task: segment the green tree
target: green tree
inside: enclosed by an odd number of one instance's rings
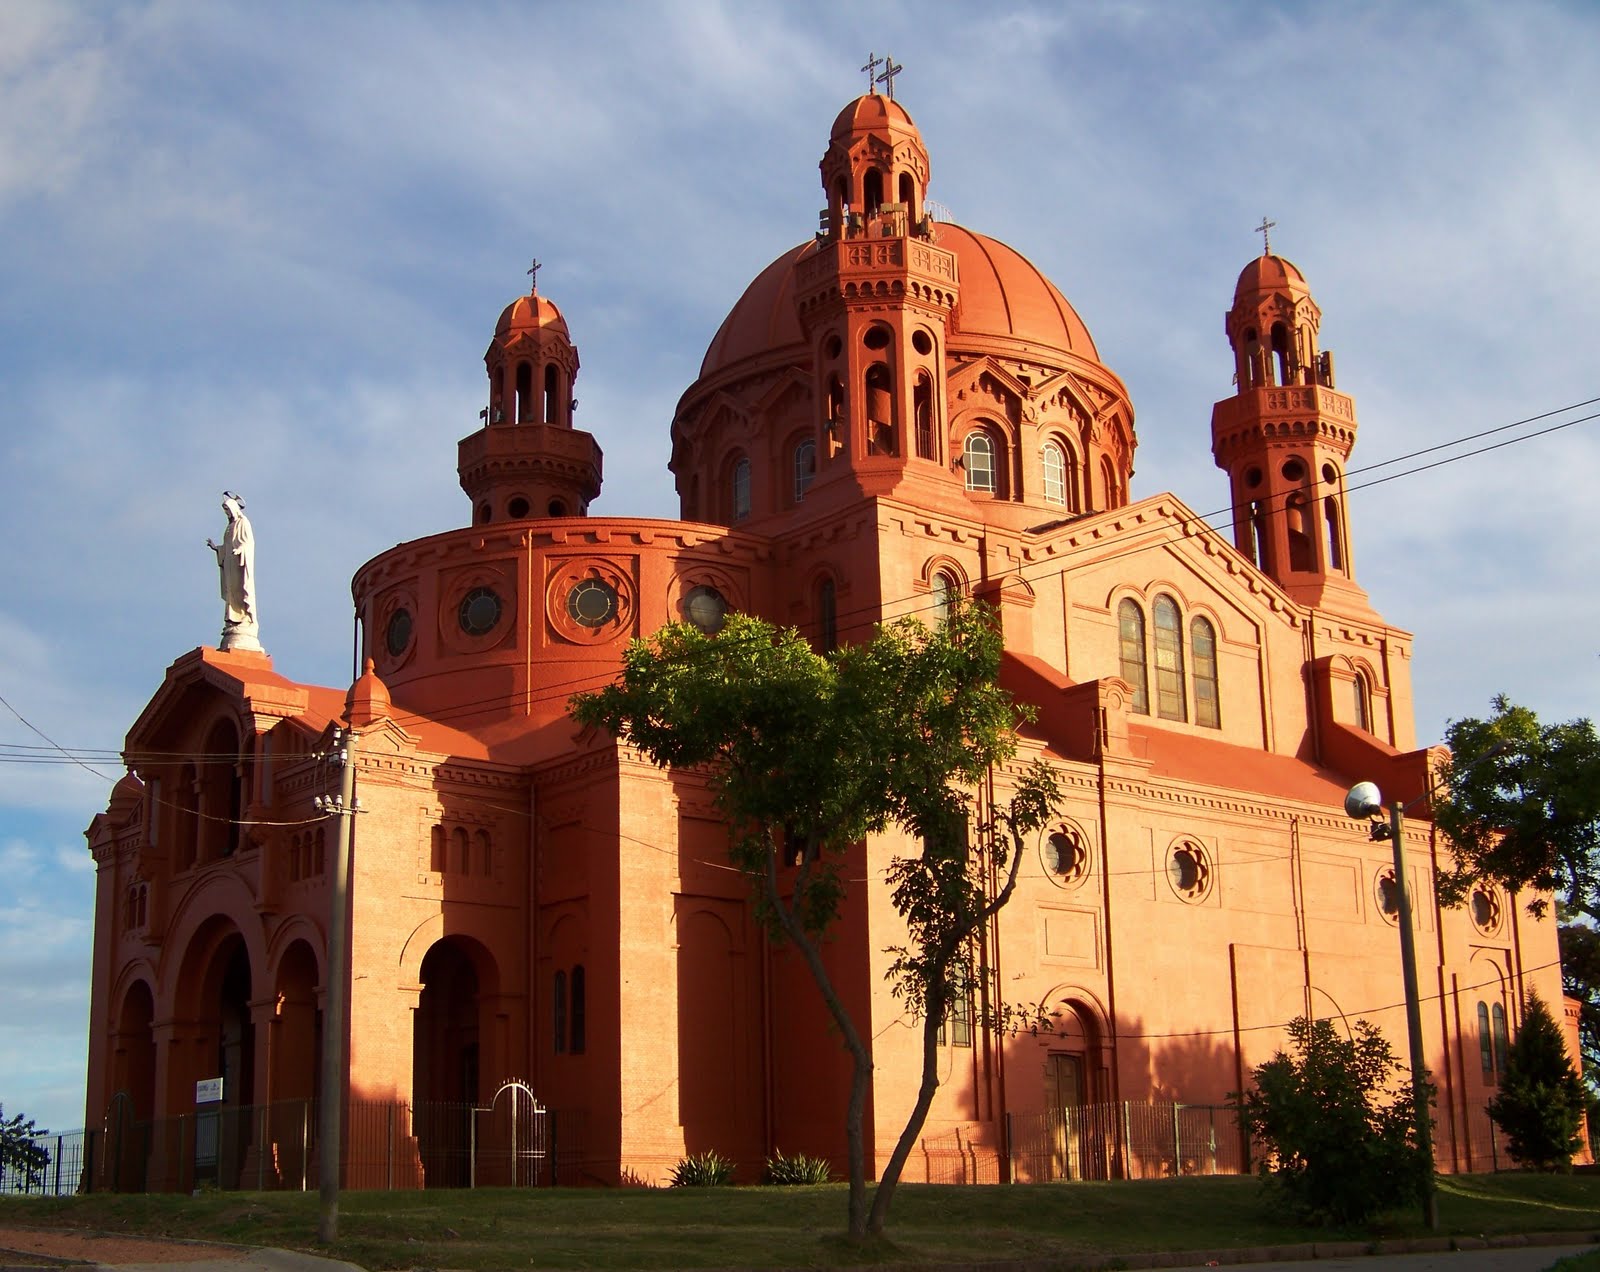
[[[1592,1086],[1600,1072],[1600,931],[1584,922],[1562,924],[1559,930],[1560,952],[1564,993],[1580,1003],[1580,1050],[1585,1074]]]
[[[1572,1067],[1560,1027],[1538,995],[1530,994],[1526,1001],[1523,1021],[1510,1047],[1497,1094],[1487,1107],[1491,1118],[1507,1135],[1511,1156],[1521,1164],[1543,1170],[1566,1169],[1582,1144],[1580,1133],[1586,1104],[1583,1086]]]
[[[33,1121],[19,1114],[7,1119],[0,1104],[0,1187],[25,1189],[40,1186],[50,1159],[48,1151],[36,1141],[36,1137],[48,1133],[36,1127]]]
[[[1280,1051],[1252,1071],[1253,1089],[1231,1097],[1243,1127],[1264,1154],[1259,1172],[1293,1212],[1308,1221],[1339,1224],[1363,1222],[1382,1209],[1420,1201],[1427,1167],[1416,1143],[1410,1091],[1395,1084],[1402,1067],[1380,1030],[1365,1020],[1358,1020],[1350,1037],[1340,1034],[1330,1022],[1298,1018],[1288,1024],[1291,1052]]]
[[[1478,880],[1490,881],[1515,892],[1527,889],[1556,894],[1569,916],[1581,915],[1600,922],[1600,876],[1597,872],[1596,848],[1600,843],[1600,738],[1588,718],[1543,726],[1533,712],[1498,695],[1493,701],[1494,715],[1486,719],[1469,718],[1451,723],[1446,735],[1453,757],[1445,766],[1433,810],[1435,822],[1451,843],[1455,866],[1438,874],[1439,897],[1448,904],[1460,903]],[[1528,909],[1540,915],[1548,908],[1544,897],[1534,897]]]
[[[991,612],[972,604],[959,607],[936,629],[910,619],[879,628],[871,640],[818,656],[798,633],[735,614],[715,637],[678,623],[628,647],[618,684],[572,699],[572,714],[583,723],[603,727],[663,767],[702,770],[730,827],[730,860],[751,879],[759,915],[774,936],[792,943],[812,974],[853,1063],[845,1120],[849,1162],[849,1232],[858,1239],[882,1231],[901,1169],[919,1134],[938,1084],[937,1031],[947,1008],[971,981],[971,941],[1013,893],[1025,836],[1042,825],[1059,797],[1052,771],[1038,760],[1013,777],[1014,797],[1004,806],[980,805],[971,793],[994,767],[1015,756],[1021,711],[997,684],[1002,643]],[[822,958],[821,941],[838,914],[846,884],[841,867],[848,848],[893,825],[918,838],[919,852],[890,862],[891,897],[906,922],[908,938],[890,970],[896,991],[923,1023],[923,1073],[916,1103],[868,1207],[865,1170],[864,1113],[872,1066],[871,1049],[836,990]]]

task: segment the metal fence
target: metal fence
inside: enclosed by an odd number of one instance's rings
[[[34,1137],[45,1157],[42,1167],[0,1173],[0,1191],[63,1195],[82,1191],[189,1192],[205,1188],[225,1190],[311,1190],[319,1186],[318,1109],[311,1099],[248,1106],[219,1107],[157,1120],[134,1119],[126,1100],[114,1100],[103,1127],[62,1135]],[[401,1189],[492,1186],[529,1187],[579,1183],[584,1166],[585,1120],[582,1114],[543,1106],[524,1083],[508,1083],[487,1104],[350,1101],[345,1117],[343,1187],[350,1189]]]
[[[1201,1175],[1237,1175],[1249,1169],[1234,1112],[1227,1106],[1123,1101],[1056,1109],[1038,1114],[1008,1114],[1011,1177],[1019,1182],[1164,1178]]]

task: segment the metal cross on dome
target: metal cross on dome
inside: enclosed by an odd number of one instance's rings
[[[875,93],[877,81],[876,76],[876,67],[884,61],[878,58],[874,52],[869,52],[869,61],[859,69],[868,75],[869,93]]]
[[[892,100],[894,99],[893,80],[894,76],[901,72],[902,66],[893,62],[891,53],[884,58],[885,70],[875,82],[885,84],[887,91],[887,96]]]
[[[537,259],[533,259],[530,268],[526,271],[532,280],[530,288],[530,295],[537,295],[537,274],[542,265]]]
[[[1261,226],[1255,227],[1255,232],[1263,233],[1264,245],[1263,255],[1271,255],[1270,248],[1270,239],[1269,232],[1271,228],[1275,228],[1277,223],[1268,219],[1264,216]]]

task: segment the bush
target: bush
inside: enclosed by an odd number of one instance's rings
[[[1511,1156],[1520,1164],[1543,1170],[1567,1169],[1582,1145],[1580,1133],[1586,1104],[1583,1086],[1570,1062],[1559,1026],[1538,995],[1530,995],[1526,1003],[1524,1019],[1509,1050],[1498,1092],[1488,1105],[1489,1116],[1506,1135]]]
[[[1365,1222],[1381,1209],[1419,1202],[1426,1177],[1424,1161],[1415,1140],[1410,1089],[1394,1087],[1402,1067],[1382,1034],[1366,1020],[1356,1022],[1353,1037],[1343,1037],[1330,1022],[1301,1017],[1287,1026],[1294,1055],[1281,1052],[1253,1070],[1254,1090],[1231,1097],[1243,1127],[1267,1155],[1259,1170],[1265,1180],[1303,1220],[1340,1224]]]
[[[32,1120],[18,1114],[7,1120],[0,1105],[0,1189],[25,1191],[42,1185],[44,1172],[51,1160],[48,1151],[35,1141],[35,1137],[46,1133],[36,1127]]]
[[[681,1158],[670,1170],[671,1187],[702,1187],[723,1186],[732,1183],[734,1168],[732,1161],[723,1157],[713,1149]]]
[[[827,1183],[830,1178],[830,1166],[826,1159],[807,1156],[803,1154],[787,1156],[777,1149],[766,1163],[765,1182],[774,1185],[806,1185]]]

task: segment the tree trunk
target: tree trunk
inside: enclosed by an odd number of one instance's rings
[[[777,886],[775,855],[771,853],[765,879],[767,899],[784,933],[801,953],[852,1058],[853,1067],[846,1123],[849,1178],[848,1232],[852,1239],[861,1240],[867,1235],[867,1209],[864,1131],[864,1112],[872,1068],[871,1056],[833,984],[815,943],[810,939],[798,915],[784,903]]]

